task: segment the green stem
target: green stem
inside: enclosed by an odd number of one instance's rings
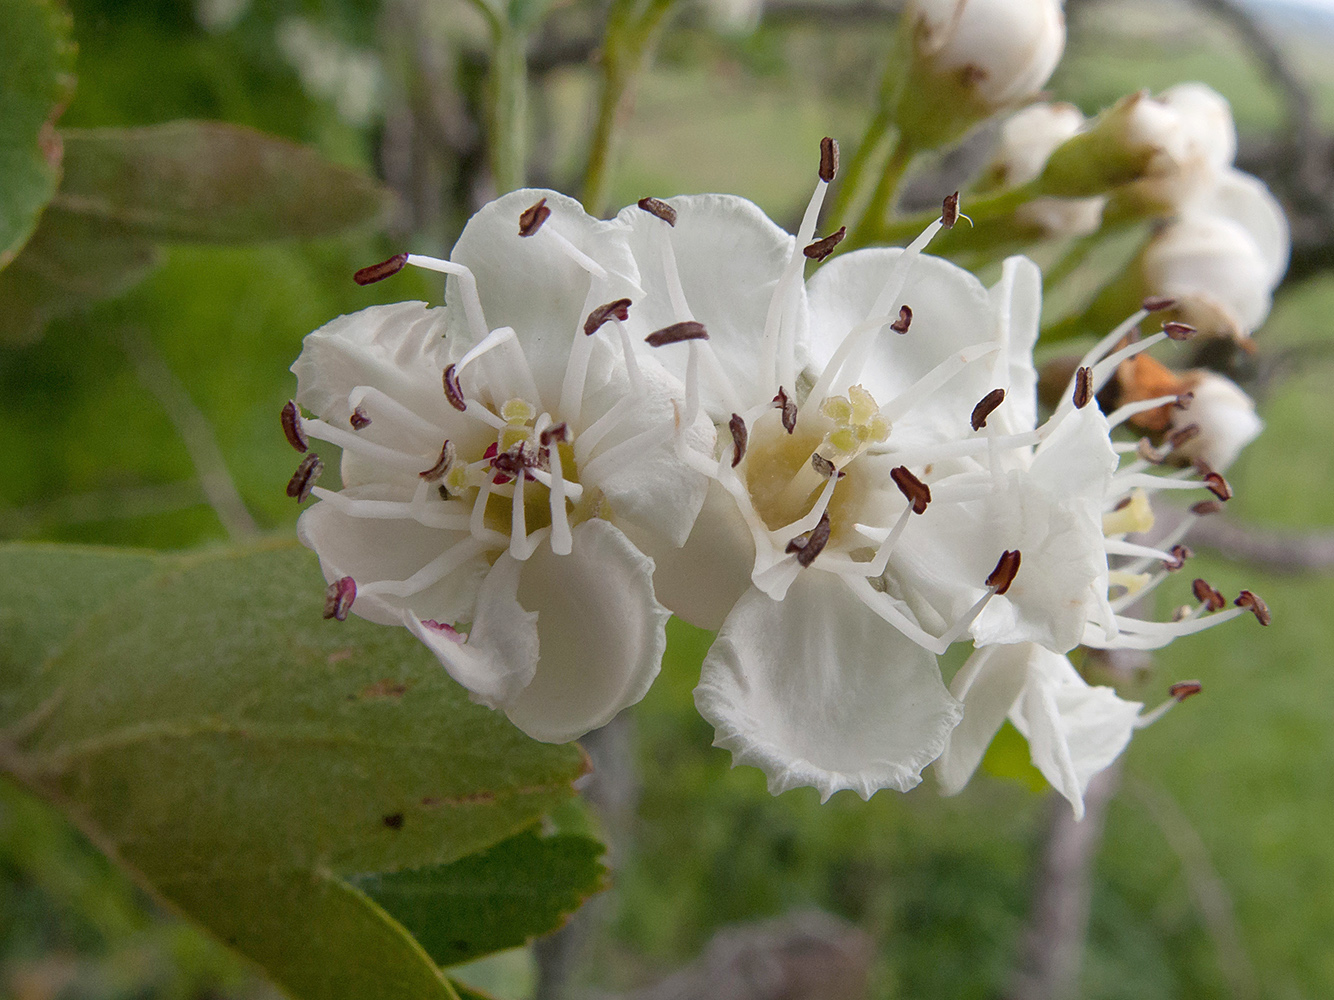
[[[872,241],[885,227],[894,196],[903,177],[917,151],[900,135],[896,140],[889,159],[881,173],[866,208],[851,233],[848,242],[855,246],[862,246]]]
[[[871,120],[851,159],[842,167],[829,218],[840,220],[848,216],[859,195],[863,177],[869,164],[878,152],[889,130],[891,118],[883,106]]]
[[[1021,205],[1034,197],[1029,185],[973,200],[961,201],[960,210],[977,223],[997,219],[1011,214]],[[883,223],[868,235],[867,239],[892,244],[915,238],[929,224],[941,216],[939,210],[933,210]],[[966,226],[966,221],[960,224]]]
[[[525,182],[527,123],[527,89],[526,34],[516,26],[507,22],[497,22],[494,31],[494,45],[490,69],[491,119],[491,165],[498,195],[523,187]]]

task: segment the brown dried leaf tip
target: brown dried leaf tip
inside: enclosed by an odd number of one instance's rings
[[[284,433],[287,440],[295,450],[302,453],[308,452],[309,442],[302,428],[300,413],[296,403],[290,399],[281,412],[281,420]]]
[[[1251,610],[1262,626],[1268,626],[1271,622],[1271,614],[1266,604],[1259,596],[1248,590],[1242,590],[1235,602],[1236,606]]]
[[[733,413],[729,421],[729,426],[734,446],[734,453],[731,465],[734,469],[744,457],[748,440],[748,431],[744,420],[739,414]]]
[[[674,227],[677,220],[677,211],[665,201],[651,197],[644,197],[637,202],[637,206],[642,210],[664,221],[670,226]]]
[[[1093,385],[1092,370],[1089,366],[1079,367],[1076,373],[1074,390],[1072,399],[1075,407],[1081,409],[1089,404],[1093,398]]]
[[[448,401],[456,410],[465,411],[467,406],[456,372],[456,364],[451,364],[443,370],[442,379],[444,393]]]
[[[1203,687],[1201,682],[1197,680],[1191,680],[1174,683],[1169,688],[1169,696],[1174,699],[1179,703],[1201,692]]]
[[[326,590],[325,602],[323,614],[323,618],[345,621],[356,596],[356,585],[354,579],[350,576],[345,576],[329,584]]]
[[[900,309],[898,317],[889,327],[894,332],[902,335],[908,333],[913,317],[913,311],[909,306],[903,305]]]
[[[387,260],[358,270],[354,275],[354,281],[359,285],[363,286],[383,280],[396,274],[406,266],[409,254],[404,252],[395,255]]]
[[[931,500],[931,493],[929,487],[904,466],[900,466],[891,470],[891,478],[909,502],[914,513],[919,515],[924,513]]]
[[[798,411],[796,404],[787,394],[784,388],[780,386],[777,394],[772,401],[775,407],[781,410],[781,418],[784,429],[789,435],[795,431]]]
[[[450,440],[445,439],[440,456],[436,463],[430,468],[419,473],[420,478],[429,482],[433,482],[442,478],[449,470],[455,461],[456,451],[455,447]]]
[[[971,414],[971,426],[974,431],[978,431],[986,426],[987,419],[1003,402],[1006,394],[1004,388],[996,388],[985,395],[977,404]]]
[[[789,541],[785,549],[786,554],[796,554],[798,564],[804,568],[808,567],[826,546],[831,535],[831,523],[828,513],[825,511],[816,527],[811,531],[795,537]]]
[[[985,585],[990,588],[994,588],[995,594],[1002,595],[1006,593],[1016,577],[1021,563],[1021,553],[1017,550],[1005,550],[991,574],[986,578]]]
[[[354,430],[359,431],[370,425],[372,421],[366,413],[363,407],[358,406],[352,413],[349,418],[350,425]]]
[[[623,298],[599,306],[592,310],[586,319],[583,328],[584,333],[591,336],[604,324],[614,318],[623,322],[629,320],[629,307],[633,304],[629,298]]]
[[[942,226],[946,229],[952,229],[956,224],[960,215],[959,208],[960,195],[957,191],[943,199],[941,220]]]
[[[645,338],[645,342],[652,347],[658,347],[690,340],[708,340],[708,334],[706,328],[700,323],[693,321],[684,321],[658,330],[650,334]]]
[[[322,473],[324,466],[318,455],[312,452],[306,455],[299,465],[286,487],[286,495],[296,499],[300,504],[308,499],[318,479]]]
[[[839,165],[839,147],[837,141],[830,137],[823,137],[820,144],[821,154],[819,172],[820,180],[827,184],[833,181],[837,173]]]
[[[826,259],[846,236],[847,232],[846,226],[842,226],[835,232],[806,246],[803,250],[804,255],[818,263]]]
[[[520,214],[519,227],[518,235],[522,237],[530,237],[534,235],[551,215],[551,209],[547,207],[545,196]]]
[[[1226,606],[1227,602],[1223,595],[1201,578],[1196,578],[1192,584],[1192,591],[1197,601],[1205,605],[1207,611],[1212,612],[1220,610]]]

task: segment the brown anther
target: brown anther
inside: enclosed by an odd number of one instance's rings
[[[1176,300],[1170,297],[1158,296],[1152,296],[1145,298],[1142,302],[1142,309],[1150,313],[1163,311],[1171,309],[1176,306]]]
[[[941,220],[944,229],[953,229],[959,217],[959,202],[960,196],[958,190],[943,200]]]
[[[1155,465],[1162,464],[1166,459],[1166,454],[1154,448],[1148,437],[1145,437],[1140,439],[1136,449],[1138,457],[1145,461]]]
[[[1173,432],[1167,436],[1167,442],[1173,449],[1178,448],[1195,438],[1201,433],[1201,429],[1199,425],[1195,423],[1191,423]]]
[[[1194,400],[1194,393],[1190,391],[1186,391],[1178,394],[1175,402],[1171,404],[1173,408],[1181,410],[1187,409]]]
[[[1125,496],[1118,501],[1114,506],[1113,511],[1120,511],[1129,507],[1133,501],[1130,496]]]
[[[1203,476],[1203,484],[1221,501],[1226,501],[1232,498],[1233,494],[1230,485],[1220,473],[1210,470]]]
[[[356,596],[357,589],[354,579],[350,576],[345,576],[329,584],[326,590],[323,618],[345,621]]]
[[[899,466],[891,470],[890,477],[909,502],[914,513],[919,515],[924,513],[931,500],[931,493],[928,485],[918,478],[904,466]]]
[[[1086,365],[1077,370],[1075,378],[1075,386],[1072,399],[1075,407],[1081,409],[1089,404],[1094,399],[1092,369]]]
[[[452,495],[447,487],[444,483],[440,483],[437,488],[440,498],[445,501],[452,499]]]
[[[296,403],[290,399],[281,411],[281,420],[284,433],[289,443],[296,450],[301,453],[308,452],[309,442],[302,428],[300,413]]]
[[[1189,508],[1192,514],[1199,516],[1205,516],[1217,513],[1222,510],[1223,504],[1217,500],[1207,500],[1198,502]]]
[[[539,436],[540,444],[545,448],[550,446],[553,441],[563,442],[567,442],[570,436],[566,422],[561,422],[552,425],[541,432]]]
[[[839,147],[837,141],[829,136],[821,139],[820,148],[821,152],[819,172],[820,180],[827,184],[832,182],[837,174],[839,163]]]
[[[748,438],[748,431],[744,420],[739,414],[733,413],[729,421],[729,426],[734,446],[734,453],[731,465],[734,469],[740,463],[745,454]]]
[[[820,262],[827,258],[846,236],[847,232],[846,226],[842,226],[835,232],[806,246],[803,250],[804,255],[810,259]]]
[[[546,206],[546,198],[544,197],[520,214],[518,235],[522,237],[530,237],[534,235],[551,215],[551,209]]]
[[[1017,550],[1005,550],[999,560],[995,568],[985,581],[986,586],[994,589],[995,594],[1002,595],[1006,593],[1016,577],[1021,563],[1021,553]]]
[[[704,326],[700,323],[693,321],[685,321],[674,324],[651,333],[645,338],[645,342],[653,348],[685,341],[698,339],[707,340],[708,334]]]
[[[1163,560],[1163,568],[1169,572],[1175,572],[1183,568],[1185,561],[1193,555],[1192,551],[1186,546],[1182,544],[1177,544],[1170,550],[1173,557],[1171,560]]]
[[[1266,626],[1270,625],[1272,619],[1269,609],[1263,600],[1251,591],[1243,590],[1234,602],[1236,606],[1251,610],[1261,625]]]
[[[890,325],[890,329],[894,332],[902,335],[908,333],[913,317],[913,311],[909,306],[903,305],[900,309],[898,318]]]
[[[523,442],[506,452],[500,453],[491,458],[490,463],[493,468],[506,475],[515,476],[536,465],[536,457],[526,443]]]
[[[1197,332],[1196,328],[1188,324],[1175,321],[1170,321],[1163,324],[1163,332],[1167,334],[1169,338],[1175,341],[1183,341],[1189,339],[1194,336]]]
[[[442,478],[454,463],[456,454],[455,447],[451,441],[445,439],[439,459],[430,469],[419,472],[419,477],[428,482],[433,482]]]
[[[787,394],[784,388],[780,387],[777,394],[773,400],[773,405],[781,411],[781,421],[786,432],[791,435],[795,430],[798,412],[797,405]]]
[[[808,567],[826,546],[831,535],[831,523],[827,510],[815,528],[790,540],[785,549],[786,554],[796,554],[798,564],[803,568]]]
[[[1212,612],[1217,611],[1225,607],[1227,602],[1223,595],[1201,578],[1196,578],[1192,584],[1192,591],[1197,601],[1205,605],[1206,610]]]
[[[444,393],[451,406],[460,411],[466,410],[467,406],[456,372],[456,364],[451,364],[443,370],[442,378]]]
[[[1179,703],[1201,692],[1203,687],[1202,682],[1195,680],[1174,683],[1169,688],[1169,695]]]
[[[664,221],[670,226],[674,227],[677,219],[677,212],[673,207],[664,201],[651,197],[644,197],[637,202],[637,206],[642,210]]]
[[[366,413],[363,407],[357,406],[349,417],[350,426],[355,430],[359,431],[370,425],[372,421]]]
[[[585,334],[590,336],[597,331],[600,327],[613,318],[626,322],[629,317],[629,308],[633,302],[628,298],[622,298],[617,300],[604,304],[592,310],[586,319],[583,328]]]
[[[286,487],[286,495],[296,499],[298,503],[303,503],[310,496],[315,484],[322,473],[324,466],[317,454],[310,452],[301,462]]]
[[[846,474],[837,469],[834,463],[817,452],[812,454],[811,459],[811,465],[815,472],[825,479],[827,479],[837,474],[840,479]]]
[[[366,285],[383,280],[396,274],[406,266],[409,254],[404,252],[395,255],[387,260],[360,269],[354,273],[354,281],[359,285]]]
[[[985,427],[987,419],[1003,402],[1006,394],[1004,388],[996,388],[987,393],[976,405],[972,412],[970,422],[973,430],[977,431]]]

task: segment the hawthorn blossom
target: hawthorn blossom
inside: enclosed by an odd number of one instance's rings
[[[312,437],[342,447],[342,490],[314,486],[309,455],[295,489],[321,500],[300,517],[298,535],[318,556],[331,588],[333,617],[351,612],[374,622],[408,627],[477,701],[503,710],[516,725],[535,738],[559,743],[578,737],[642,697],[660,667],[668,612],[653,596],[653,562],[629,541],[620,527],[638,523],[669,539],[683,540],[705,496],[705,478],[678,467],[677,441],[707,448],[713,433],[707,423],[682,427],[672,418],[680,384],[651,358],[637,359],[624,326],[639,292],[636,266],[619,225],[592,220],[574,201],[551,192],[520,191],[487,205],[470,221],[448,261],[404,254],[359,274],[359,281],[377,280],[410,263],[450,275],[445,309],[409,301],[340,317],[308,336],[294,366],[299,390],[283,416],[288,436],[299,449]],[[316,416],[303,419],[296,403]]]
[[[1078,108],[1069,103],[1039,104],[1025,108],[1011,116],[1004,124],[990,163],[984,173],[984,180],[1006,188],[1018,187],[1038,178],[1053,152],[1085,127],[1085,118]],[[1082,236],[1094,232],[1100,227],[1105,199],[1102,195],[1083,198],[1039,197],[1026,202],[1015,210],[1015,220],[1019,225],[1036,230],[1046,236]]]

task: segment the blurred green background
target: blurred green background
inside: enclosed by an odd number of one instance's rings
[[[332,317],[382,300],[440,297],[434,282],[408,273],[368,289],[352,284],[351,271],[400,249],[446,250],[468,210],[465,197],[442,197],[438,219],[399,217],[392,232],[328,241],[238,247],[168,246],[162,265],[126,294],[55,321],[35,343],[0,343],[0,537],[179,548],[228,538],[199,483],[214,447],[260,531],[290,534],[298,511],[282,490],[295,462],[277,424],[302,336]],[[1081,995],[1092,1000],[1222,997],[1334,997],[1334,705],[1328,684],[1334,579],[1252,567],[1208,553],[1196,570],[1226,592],[1244,586],[1262,593],[1274,611],[1274,628],[1226,627],[1174,645],[1160,657],[1155,692],[1177,678],[1200,678],[1207,691],[1135,739],[1095,869],[1091,924]],[[642,985],[692,959],[719,926],[814,905],[850,919],[875,936],[874,995],[890,998],[981,998],[1002,995],[1014,966],[1051,803],[1022,781],[981,775],[961,797],[941,800],[929,781],[906,797],[882,792],[867,805],[844,792],[822,807],[809,789],[770,798],[757,770],[732,770],[690,702],[703,640],[680,627],[664,676],[633,715],[640,800],[579,979],[610,991]],[[315,146],[330,160],[377,175],[397,104],[413,99],[413,73],[398,64],[403,8],[429,7],[442,35],[477,35],[464,2],[399,0],[72,0],[79,84],[62,126],[128,126],[195,117],[242,123]],[[628,123],[613,202],[698,190],[742,193],[788,224],[807,197],[813,149],[825,133],[854,144],[894,20],[828,26],[777,18],[743,40],[706,32],[700,10],[688,10],[667,38]],[[0,994],[18,999],[264,997],[272,990],[221,948],[153,906],[51,810],[0,782]],[[1298,374],[1270,381],[1260,405],[1269,428],[1228,475],[1238,494],[1230,513],[1249,523],[1306,532],[1334,525],[1334,393],[1330,393],[1334,275],[1285,289],[1259,340],[1265,352],[1302,351]],[[1100,4],[1078,20],[1052,91],[1091,113],[1129,90],[1200,78],[1231,99],[1243,140],[1271,132],[1280,106],[1251,58],[1230,35],[1182,7]],[[541,182],[572,187],[590,115],[594,75],[585,63],[550,70],[535,97],[534,146]],[[1321,119],[1334,123],[1333,38],[1310,33],[1284,40],[1318,96]],[[522,987],[524,958],[485,973],[501,987]],[[568,3],[556,14],[577,23],[581,9]]]

